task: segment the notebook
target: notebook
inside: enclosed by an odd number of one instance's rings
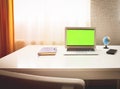
[[[43,49],[42,47],[38,53],[39,56],[51,56],[56,55],[57,49],[56,47],[43,47]]]
[[[85,55],[83,54],[87,55],[85,54],[89,55],[87,54],[94,55],[98,55],[98,52],[96,50],[95,33],[97,32],[95,32],[95,28],[91,27],[66,27],[65,30],[65,46],[66,48],[65,55],[75,55],[73,54],[78,55],[80,54]]]

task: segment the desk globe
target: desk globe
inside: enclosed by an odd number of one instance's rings
[[[110,37],[109,36],[105,36],[103,39],[103,44],[105,45],[104,49],[108,49],[108,44],[110,44]]]

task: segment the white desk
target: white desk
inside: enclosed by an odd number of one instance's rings
[[[105,89],[103,86],[107,87],[106,86],[109,88],[105,88],[108,89],[120,89],[120,46],[110,46],[109,48],[117,49],[118,50],[116,54],[114,55],[110,55],[106,54],[106,51],[109,49],[103,49],[103,46],[97,46],[97,50],[99,50],[99,55],[87,55],[81,56],[83,55],[77,56],[64,56],[64,52],[65,50],[64,46],[54,46],[57,47],[57,52],[56,56],[39,56],[37,55],[38,51],[44,46],[37,45],[33,45],[35,46],[26,46],[26,47],[19,50],[0,59],[0,69],[6,69],[10,71],[22,72],[27,73],[40,75],[47,76],[53,76],[68,77],[81,78],[85,80],[88,88],[92,86],[90,85],[88,85],[92,82],[95,86],[102,87],[101,89]],[[101,81],[103,81],[103,82],[100,86]],[[114,88],[111,88],[112,87]]]
[[[91,68],[120,68],[120,46],[110,46],[109,48],[119,49],[115,55],[110,55],[106,54],[106,51],[109,49],[103,49],[103,46],[97,46],[97,50],[99,50],[99,55],[87,55],[71,56],[64,56],[64,52],[65,50],[64,46],[54,46],[57,47],[57,52],[56,56],[38,56],[37,54],[41,47],[44,47],[39,45],[35,45],[33,46],[27,46],[15,52],[0,59],[0,68],[84,68],[82,69]]]
[[[36,45],[28,46],[27,46],[15,52],[4,57],[0,59],[0,68],[7,69],[13,69],[16,71],[20,70],[18,71],[27,72],[35,71],[31,73],[35,74],[48,75],[53,76],[78,77],[85,79],[120,79],[120,46],[110,46],[109,48],[117,49],[118,50],[116,54],[114,55],[110,55],[106,54],[106,51],[109,49],[103,49],[103,46],[97,46],[97,50],[99,50],[99,55],[92,55],[68,56],[64,56],[64,52],[65,50],[64,46],[54,46],[57,47],[57,54],[54,56],[39,56],[37,55],[38,51],[44,46]],[[39,73],[37,72],[40,71]]]

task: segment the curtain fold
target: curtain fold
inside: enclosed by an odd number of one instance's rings
[[[14,23],[13,16],[13,0],[0,0],[0,57],[2,57],[14,51],[14,32],[13,21]]]
[[[14,13],[13,8],[14,10],[13,3],[14,0],[8,0],[8,24],[9,22],[8,26],[9,24],[8,35],[9,33],[8,38],[9,46],[8,44],[9,53],[13,52],[14,50]]]

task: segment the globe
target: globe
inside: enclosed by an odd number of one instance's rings
[[[103,44],[106,46],[103,48],[107,49],[109,47],[107,47],[109,43],[110,45],[110,37],[109,36],[105,36],[103,39]]]

